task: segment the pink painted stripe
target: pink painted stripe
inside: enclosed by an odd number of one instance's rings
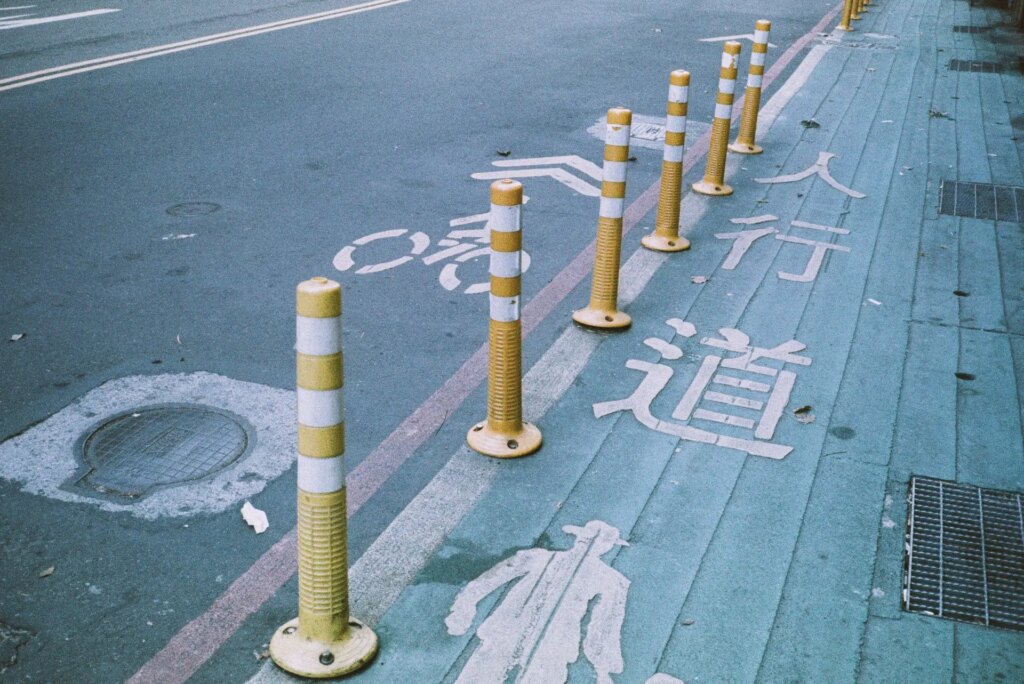
[[[229,639],[245,620],[262,606],[297,570],[295,544],[298,531],[294,527],[230,585],[205,612],[187,624],[157,653],[128,680],[129,684],[183,684]],[[478,349],[451,377],[407,418],[346,477],[349,517],[358,511],[372,496],[443,423],[486,378],[488,349],[486,344]],[[577,285],[591,272],[596,240],[580,253],[524,307],[522,321],[524,336],[534,330]],[[829,12],[814,28],[791,45],[765,74],[765,90],[816,35],[821,34],[842,8],[841,4]],[[660,178],[631,203],[624,214],[623,235],[632,229],[657,205]],[[707,152],[710,141],[710,130],[691,146],[684,159],[684,170],[689,171]],[[734,105],[734,120],[741,115],[743,96]]]

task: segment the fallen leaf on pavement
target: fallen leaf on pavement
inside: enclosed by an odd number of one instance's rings
[[[50,566],[39,573],[38,578],[45,578],[50,576],[54,574],[55,570],[55,566]]]
[[[813,423],[815,421],[815,417],[812,412],[812,406],[806,405],[794,410],[793,412],[797,420],[802,423],[807,424]]]
[[[705,276],[693,276],[691,279],[692,283],[697,284],[704,284],[708,282],[708,278]]]
[[[511,150],[498,150],[497,149],[496,154],[503,157],[507,157],[511,154]]]
[[[24,338],[26,334],[22,333],[18,333],[13,335],[8,339],[12,342],[15,342],[20,340]]]

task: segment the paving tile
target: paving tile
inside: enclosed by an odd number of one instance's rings
[[[1016,490],[1024,489],[1024,448],[1021,443],[1021,422],[1016,408],[1017,392],[1010,346],[1006,335],[961,329],[960,365],[964,371],[970,366],[977,369],[974,380],[957,380],[957,481],[988,488]]]
[[[954,627],[952,622],[903,613],[899,619],[869,618],[857,681],[867,684],[878,682],[897,682],[911,684],[947,683],[954,681],[953,658]]]
[[[860,463],[839,456],[823,458],[812,492],[767,647],[757,678],[766,682],[789,681],[851,681],[855,676],[864,624],[867,618],[869,596],[881,590],[871,585],[877,542],[882,517],[879,513],[884,500],[886,470],[884,466]]]

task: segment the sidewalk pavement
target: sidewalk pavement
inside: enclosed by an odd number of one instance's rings
[[[570,326],[524,378],[526,415],[543,429],[546,444],[536,456],[504,463],[462,449],[354,565],[351,574],[352,614],[374,625],[383,644],[376,662],[353,681],[409,682],[714,681],[1024,681],[1024,547],[1019,492],[1024,489],[1022,413],[1024,390],[1024,192],[997,191],[998,206],[986,206],[984,189],[952,182],[1024,186],[1019,128],[1024,127],[1024,92],[1017,57],[1024,39],[1006,25],[1006,12],[958,0],[885,0],[871,4],[853,33],[821,36],[803,61],[807,82],[764,109],[761,156],[730,156],[731,198],[685,197],[682,210],[693,249],[670,257],[638,248],[640,230],[625,245],[622,300],[635,323],[629,332],[604,336]],[[984,565],[982,619],[1017,610],[1017,631],[903,610],[910,485],[914,476],[1015,492],[981,501],[1017,503],[1018,517],[995,520],[977,540],[948,518],[940,542],[944,615],[958,602],[974,605],[964,567],[980,553],[1002,553],[1006,565]],[[288,680],[268,662],[254,681]],[[925,516],[926,484],[918,480],[920,515]],[[929,553],[920,523],[918,559]],[[955,492],[948,487],[942,515],[949,513]],[[980,62],[997,63],[1003,73],[986,72]]]

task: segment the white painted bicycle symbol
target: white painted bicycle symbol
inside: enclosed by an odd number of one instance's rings
[[[337,270],[343,272],[356,268],[355,275],[368,275],[396,268],[419,258],[427,266],[447,260],[438,277],[440,283],[446,290],[453,291],[460,290],[467,294],[488,293],[490,285],[489,281],[468,284],[464,287],[458,271],[459,266],[476,259],[490,255],[490,232],[488,224],[489,212],[450,220],[448,227],[452,229],[445,238],[436,241],[440,250],[421,257],[431,247],[431,238],[422,231],[411,232],[407,229],[394,229],[375,232],[359,238],[342,248],[335,256],[332,263]],[[408,252],[390,260],[357,265],[358,249],[376,241],[402,239],[410,241],[410,248]],[[529,253],[522,251],[522,272],[528,270],[531,261]],[[473,228],[460,228],[478,223],[483,225]],[[524,197],[524,204],[528,201],[529,197]]]

